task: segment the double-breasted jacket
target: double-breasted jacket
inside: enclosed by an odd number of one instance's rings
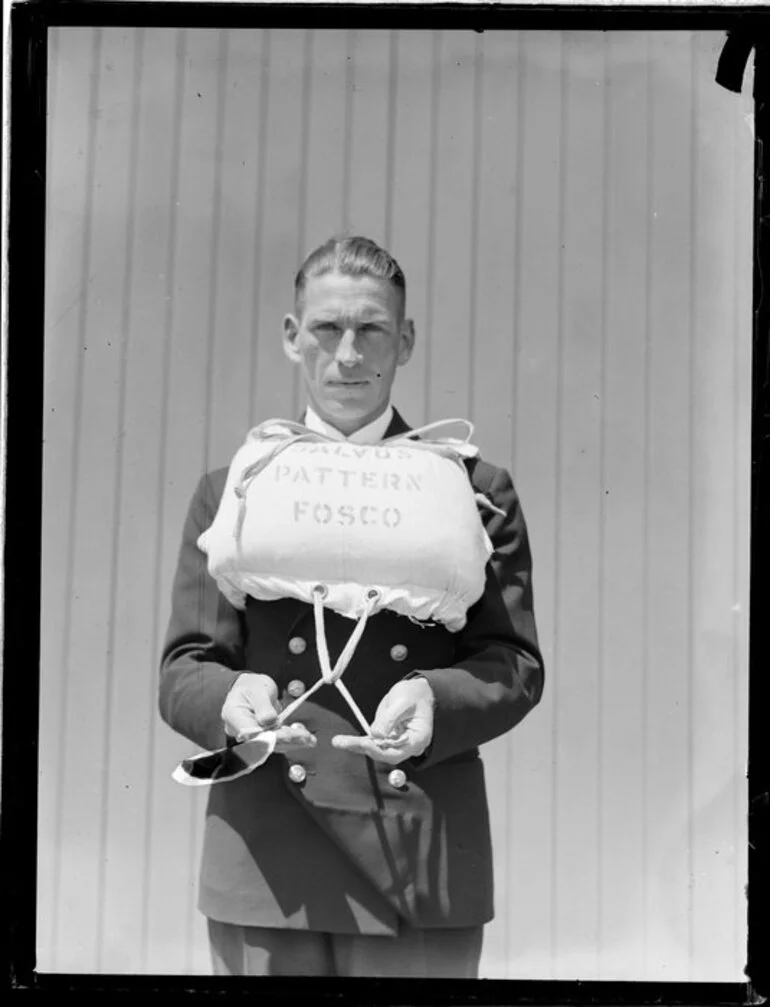
[[[198,906],[210,918],[239,924],[345,933],[394,934],[402,921],[419,928],[482,925],[493,916],[492,856],[487,797],[479,746],[513,728],[539,701],[543,687],[543,666],[534,621],[530,546],[519,500],[509,473],[478,458],[466,462],[472,486],[505,513],[481,512],[494,549],[487,567],[484,595],[469,609],[466,627],[454,634],[440,625],[419,624],[388,610],[372,615],[345,675],[345,683],[370,722],[383,695],[399,680],[419,673],[427,679],[435,696],[433,741],[424,755],[401,764],[405,780],[394,787],[391,766],[331,747],[331,736],[361,732],[339,691],[324,685],[295,714],[317,737],[317,747],[274,756],[250,774],[211,786],[206,814]],[[171,615],[161,661],[159,699],[161,716],[173,729],[204,750],[227,745],[221,714],[224,699],[240,673],[250,670],[272,676],[284,706],[319,678],[312,606],[290,598],[269,602],[248,599],[243,611],[232,606],[218,589],[196,540],[212,522],[225,486],[226,468],[203,476],[189,506],[173,587]],[[326,632],[332,663],[342,649],[354,624],[343,616],[326,612]],[[397,412],[385,436],[410,430]]]

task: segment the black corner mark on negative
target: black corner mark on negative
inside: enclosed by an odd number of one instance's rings
[[[727,37],[720,55],[715,78],[717,83],[728,90],[737,93],[741,92],[746,65],[755,43],[750,33],[743,31],[727,32]]]

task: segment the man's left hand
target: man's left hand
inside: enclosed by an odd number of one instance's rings
[[[371,726],[371,737],[335,735],[330,743],[336,748],[367,756],[374,760],[394,765],[424,753],[432,740],[434,697],[433,692],[427,680],[422,676],[397,682],[381,700]]]

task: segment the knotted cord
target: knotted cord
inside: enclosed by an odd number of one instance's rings
[[[342,676],[351,660],[365,628],[367,620],[375,608],[380,598],[380,592],[373,588],[367,591],[364,610],[340,655],[332,669],[325,631],[323,601],[327,591],[324,585],[318,584],[313,591],[313,602],[316,637],[316,646],[321,672],[321,676],[316,683],[284,709],[278,717],[277,726],[281,726],[289,716],[295,712],[303,702],[325,684],[334,685],[346,701],[367,736],[371,736],[370,726],[351,694],[342,681]]]

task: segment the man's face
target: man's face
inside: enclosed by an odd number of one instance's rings
[[[387,407],[397,367],[409,361],[414,343],[413,322],[402,318],[402,296],[390,282],[366,276],[348,276],[333,272],[310,278],[306,284],[299,316],[287,315],[284,321],[284,349],[289,359],[301,368],[309,402],[321,418],[348,435],[380,416]]]

